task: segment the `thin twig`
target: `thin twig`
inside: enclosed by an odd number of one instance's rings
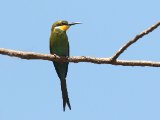
[[[114,65],[131,66],[141,66],[156,67],[160,67],[160,62],[146,61],[140,61],[136,60],[138,61],[133,60],[129,61],[125,60],[120,60],[112,61],[112,59],[110,58],[101,58],[87,57],[83,56],[71,57],[68,58],[64,57],[56,56],[58,55],[43,54],[31,52],[25,52],[12,50],[8,49],[0,48],[0,54],[5,55],[11,56],[13,57],[17,57],[22,59],[35,60],[33,59],[42,60],[54,61],[63,62],[71,62],[75,63],[82,62],[88,62],[98,64],[110,64]]]
[[[134,37],[136,38],[134,38],[127,43],[116,52],[117,53],[110,58],[114,61],[128,48],[128,47],[137,41],[144,36],[148,34],[154,30],[159,26],[160,26],[160,21],[158,22],[154,25],[144,31],[139,34]]]

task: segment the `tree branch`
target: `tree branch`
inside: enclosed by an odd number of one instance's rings
[[[53,61],[64,62],[71,62],[75,63],[82,62],[88,62],[98,64],[110,64],[114,65],[131,66],[143,66],[156,67],[160,67],[160,62],[146,61],[140,61],[136,60],[138,61],[130,60],[132,61],[122,60],[118,60],[114,61],[110,58],[101,58],[87,57],[83,56],[71,57],[68,58],[64,57],[56,56],[58,55],[43,54],[31,52],[25,52],[12,50],[8,49],[0,48],[0,54],[5,55],[6,55],[14,57],[19,57],[17,58],[32,60],[36,59],[43,60]]]
[[[160,67],[160,62],[149,61],[131,60],[130,61],[126,60],[117,60],[118,57],[131,45],[137,41],[141,38],[154,30],[159,26],[160,26],[160,20],[159,22],[149,28],[141,33],[135,36],[135,38],[134,38],[127,43],[120,49],[118,50],[116,54],[109,58],[98,58],[82,56],[72,57],[61,57],[57,55],[46,54],[42,54],[38,53],[30,52],[17,51],[8,49],[0,48],[0,54],[5,55],[11,56],[14,57],[18,57],[22,59],[35,60],[33,59],[46,60],[50,61],[65,62],[71,62],[75,63],[82,62],[88,62],[98,64],[110,64],[114,65],[131,66],[141,66],[156,67]]]
[[[126,49],[134,43],[138,41],[139,39],[148,34],[154,30],[158,27],[160,26],[160,21],[158,22],[154,25],[144,31],[139,34],[134,37],[136,38],[134,38],[127,43],[116,52],[117,53],[110,58],[114,61],[126,50]]]

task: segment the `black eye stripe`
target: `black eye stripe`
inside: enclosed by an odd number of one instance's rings
[[[59,24],[55,25],[58,26],[62,26]]]
[[[65,22],[60,22],[62,23],[58,23],[56,26],[69,25]]]
[[[67,25],[67,23],[62,23],[62,25]]]
[[[55,27],[59,27],[60,26],[65,25],[69,26],[68,22],[66,21],[57,21],[52,25],[52,29],[53,31]]]

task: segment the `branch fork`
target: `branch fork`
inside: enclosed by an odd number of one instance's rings
[[[0,54],[5,55],[7,55],[13,57],[17,57],[23,59],[32,60],[36,59],[52,61],[63,62],[71,62],[75,63],[82,62],[88,62],[98,64],[110,64],[114,65],[131,66],[141,66],[156,67],[160,67],[160,62],[149,61],[131,60],[117,60],[122,53],[133,44],[139,40],[146,35],[150,33],[154,30],[160,26],[160,21],[154,25],[150,27],[134,37],[134,38],[129,41],[123,46],[112,56],[108,58],[97,58],[85,56],[66,57],[59,56],[55,54],[54,55],[48,54],[44,54],[31,52],[27,52],[12,50],[10,49],[0,48]]]

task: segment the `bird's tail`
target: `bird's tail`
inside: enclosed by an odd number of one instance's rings
[[[66,103],[71,111],[71,107],[68,95],[67,88],[66,79],[62,80],[61,81],[61,88],[63,101],[63,109],[65,112],[65,109]]]

